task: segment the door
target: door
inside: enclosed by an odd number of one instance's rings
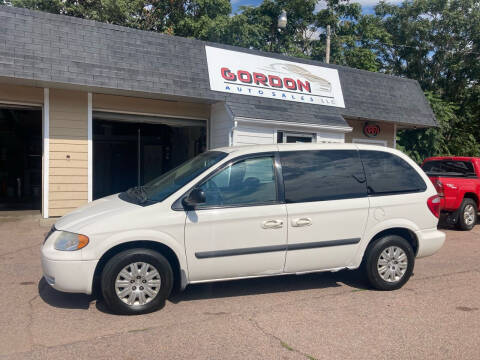
[[[216,172],[199,186],[205,192],[206,198],[205,203],[186,213],[185,239],[190,281],[197,281],[282,273],[284,265],[287,239],[287,221],[286,208],[280,198],[276,162],[274,154],[262,154],[236,160]]]
[[[42,162],[42,109],[28,108],[18,108],[0,105],[0,210],[40,210],[41,206]]]
[[[280,152],[285,191],[285,198],[288,216],[288,247],[286,259],[285,272],[297,272],[310,271],[348,266],[355,254],[359,243],[363,235],[369,211],[369,201],[367,194],[365,176],[357,150],[316,150],[314,151],[298,151]]]
[[[93,122],[93,198],[96,199],[116,193],[124,191],[133,186],[139,186],[144,184],[193,157],[204,150],[205,130],[204,126],[197,126],[187,120],[185,126],[180,126],[181,120],[177,126],[158,123],[154,124],[104,120],[95,118]],[[121,114],[108,114],[114,119],[116,115],[124,119]],[[137,119],[132,114],[132,120]]]

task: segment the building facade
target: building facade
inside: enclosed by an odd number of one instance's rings
[[[358,142],[394,147],[397,129],[436,126],[435,117],[417,81],[302,59],[131,29],[87,20],[10,7],[0,7],[0,209],[40,209],[44,217],[60,216],[89,201],[145,183],[201,152],[221,146],[291,142]]]

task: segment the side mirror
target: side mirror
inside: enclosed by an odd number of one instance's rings
[[[205,203],[206,199],[206,196],[204,191],[199,188],[194,188],[186,197],[182,199],[182,205],[187,208],[193,208],[197,205],[200,204]]]

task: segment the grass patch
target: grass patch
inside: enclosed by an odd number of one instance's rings
[[[286,343],[282,341],[281,340],[281,345],[285,348],[290,351],[294,351],[294,349]]]
[[[351,292],[353,293],[354,292],[366,291],[368,289],[353,289]]]

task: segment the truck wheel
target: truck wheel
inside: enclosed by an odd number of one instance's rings
[[[478,211],[476,202],[470,198],[465,198],[462,202],[459,213],[459,217],[457,225],[459,229],[464,230],[471,230],[476,225],[477,221],[477,213]]]
[[[369,246],[365,254],[364,263],[364,267],[369,282],[372,287],[379,290],[395,290],[401,288],[408,280],[413,272],[415,257],[412,247],[406,239],[397,235],[388,235],[379,239]]]
[[[107,262],[102,272],[101,279],[101,291],[107,307],[114,313],[128,315],[148,313],[159,309],[164,306],[166,298],[168,297],[172,289],[173,281],[173,271],[167,259],[159,253],[150,249],[131,249],[118,253]]]

